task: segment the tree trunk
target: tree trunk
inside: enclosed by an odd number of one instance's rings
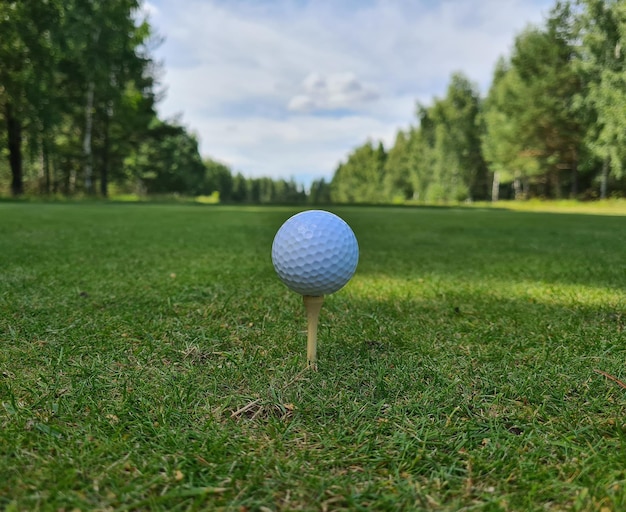
[[[560,171],[557,169],[555,169],[552,175],[553,190],[554,198],[558,199],[562,199],[561,183],[560,178]]]
[[[47,142],[45,142],[43,151],[44,161],[45,184],[46,190],[46,194],[50,194],[51,190],[51,182],[50,159],[50,152],[49,147]]]
[[[63,174],[62,179],[62,194],[66,195],[66,196],[70,194],[71,169],[71,164],[68,158],[64,158],[61,169]]]
[[[52,152],[51,173],[51,190],[54,195],[58,192],[58,179],[57,170],[59,167],[59,157]]]
[[[108,197],[108,185],[109,163],[109,157],[107,148],[105,146],[105,152],[102,159],[102,164],[100,186],[100,192],[103,197]],[[105,144],[107,142],[105,139]]]
[[[45,135],[44,135],[41,142],[40,155],[40,168],[41,166],[40,175],[41,176],[40,183],[40,191],[46,195],[50,194],[51,188],[50,164],[50,160],[48,144]]]
[[[44,155],[43,144],[39,149],[39,171],[38,188],[38,192],[42,195],[46,193],[45,172]]]
[[[22,127],[20,121],[14,114],[11,104],[7,101],[5,110],[9,156],[10,166],[12,175],[11,190],[13,195],[16,196],[23,194],[22,151]]]
[[[102,161],[100,185],[100,192],[103,197],[108,197],[109,168],[110,166],[110,122],[113,112],[111,102],[109,102],[104,122],[105,123],[104,130],[104,135]]]
[[[499,174],[496,170],[493,175],[492,189],[491,194],[492,198],[492,202],[497,202],[499,199],[499,191],[500,183]]]
[[[607,190],[608,178],[610,167],[610,158],[606,157],[603,162],[601,178],[600,193],[600,199],[606,199],[607,195]]]
[[[95,86],[94,81],[91,81],[88,86],[85,110],[85,131],[83,141],[84,168],[85,184],[84,183],[86,194],[93,194],[93,165],[92,142],[93,118],[94,92]]]
[[[552,196],[552,172],[548,171],[545,176],[544,186],[543,189],[543,193],[544,199],[550,199]]]
[[[578,165],[578,161],[576,157],[572,162],[571,187],[571,198],[575,199],[578,195],[578,184],[579,178]]]

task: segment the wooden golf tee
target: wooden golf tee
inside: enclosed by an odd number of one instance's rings
[[[319,315],[324,300],[324,296],[309,296],[305,295],[303,298],[307,316],[307,367],[316,370],[317,368],[317,335]]]

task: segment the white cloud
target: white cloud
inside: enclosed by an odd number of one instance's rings
[[[368,102],[376,100],[378,96],[374,88],[362,85],[353,73],[335,73],[325,76],[316,72],[312,72],[302,82],[302,92],[292,97],[288,104],[288,110],[299,112],[308,112],[316,110],[352,110]]]
[[[313,177],[330,177],[339,161],[368,138],[392,144],[396,131],[414,122],[415,100],[428,103],[433,96],[443,96],[452,71],[462,71],[486,92],[497,57],[508,52],[515,35],[529,23],[540,22],[553,0],[276,0],[269,2],[234,0],[152,0],[144,6],[158,32],[166,38],[156,57],[165,60],[167,96],[160,106],[160,113],[166,117],[182,111],[185,123],[200,135],[202,154],[226,161],[246,175],[292,176],[307,182]]]
[[[209,122],[203,122],[199,127],[209,153],[216,155],[220,154],[220,159],[233,166],[235,172],[240,171],[249,176],[269,176],[275,178],[285,178],[294,177],[308,183],[311,179],[320,178],[330,179],[337,164],[355,145],[364,142],[369,135],[375,140],[383,139],[387,144],[393,141],[394,133],[387,124],[367,116],[353,115],[331,120],[313,115],[300,115],[289,123],[260,117],[247,118],[237,123],[229,118],[213,119]],[[355,140],[355,134],[359,134],[358,140]]]
[[[289,102],[288,105],[288,109],[292,111],[300,111],[305,112],[313,110],[317,107],[316,100],[309,95],[303,94],[294,96]]]

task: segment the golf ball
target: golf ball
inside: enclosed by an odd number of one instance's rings
[[[358,261],[358,246],[356,238],[350,226],[339,217],[329,212],[320,210],[309,210],[292,216],[279,229],[274,239],[272,247],[272,259],[274,267],[279,277],[288,288],[302,295],[319,296],[330,294],[339,290],[348,282],[355,272]]]

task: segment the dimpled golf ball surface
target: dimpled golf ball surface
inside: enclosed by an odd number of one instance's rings
[[[318,210],[309,210],[295,215],[287,220],[278,231],[272,244],[272,259],[274,267],[279,277],[288,288],[302,295],[319,296],[330,294],[339,290],[348,282],[355,272],[358,261],[358,244],[355,236],[348,224],[339,217],[329,212]]]

